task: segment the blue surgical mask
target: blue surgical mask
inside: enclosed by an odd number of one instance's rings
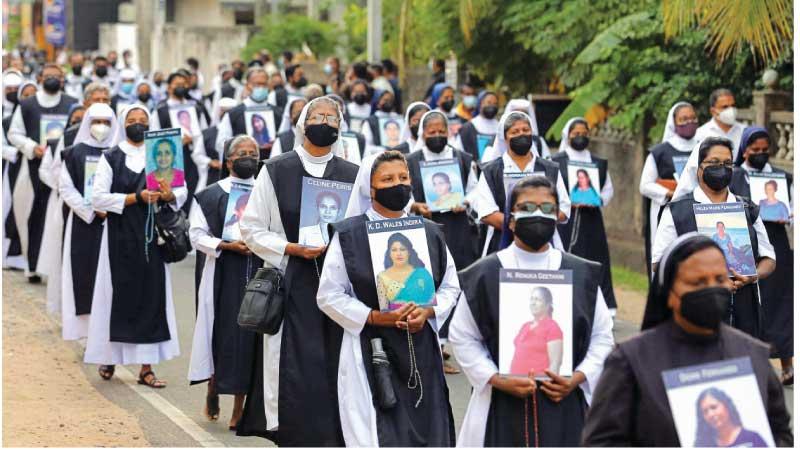
[[[269,94],[268,88],[264,87],[257,87],[253,89],[253,90],[250,96],[255,102],[260,103],[266,100]]]
[[[477,97],[473,95],[468,95],[463,97],[463,103],[466,108],[470,109],[474,109],[477,105]]]
[[[333,71],[332,68],[333,67],[329,64],[325,64],[323,69],[325,74],[327,75],[331,75]]]
[[[127,94],[125,95],[130,95],[133,91],[134,87],[134,83],[130,82],[123,82],[120,87],[123,93]]]

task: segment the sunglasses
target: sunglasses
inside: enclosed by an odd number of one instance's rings
[[[533,213],[539,210],[544,214],[550,215],[555,213],[557,209],[557,205],[555,203],[549,202],[538,204],[531,202],[526,202],[515,205],[515,212],[522,212]]]

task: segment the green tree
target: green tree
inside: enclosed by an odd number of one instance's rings
[[[274,54],[283,50],[300,51],[305,43],[315,55],[328,55],[333,53],[338,41],[339,30],[336,25],[312,19],[302,15],[293,14],[277,15],[267,15],[261,18],[260,22],[261,30],[250,38],[247,45],[242,49],[241,54],[244,59],[249,59],[254,52],[265,48]]]

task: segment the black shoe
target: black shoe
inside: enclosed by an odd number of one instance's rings
[[[32,284],[40,284],[42,280],[41,281],[41,277],[37,275],[33,275],[33,276],[28,277],[28,282]]]

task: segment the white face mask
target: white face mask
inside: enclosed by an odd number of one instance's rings
[[[90,128],[90,132],[91,136],[95,138],[97,141],[101,142],[105,140],[111,130],[110,126],[100,123],[92,124]]]
[[[717,117],[719,121],[727,125],[731,126],[735,124],[736,120],[737,111],[735,107],[728,107],[723,110],[719,113]]]

